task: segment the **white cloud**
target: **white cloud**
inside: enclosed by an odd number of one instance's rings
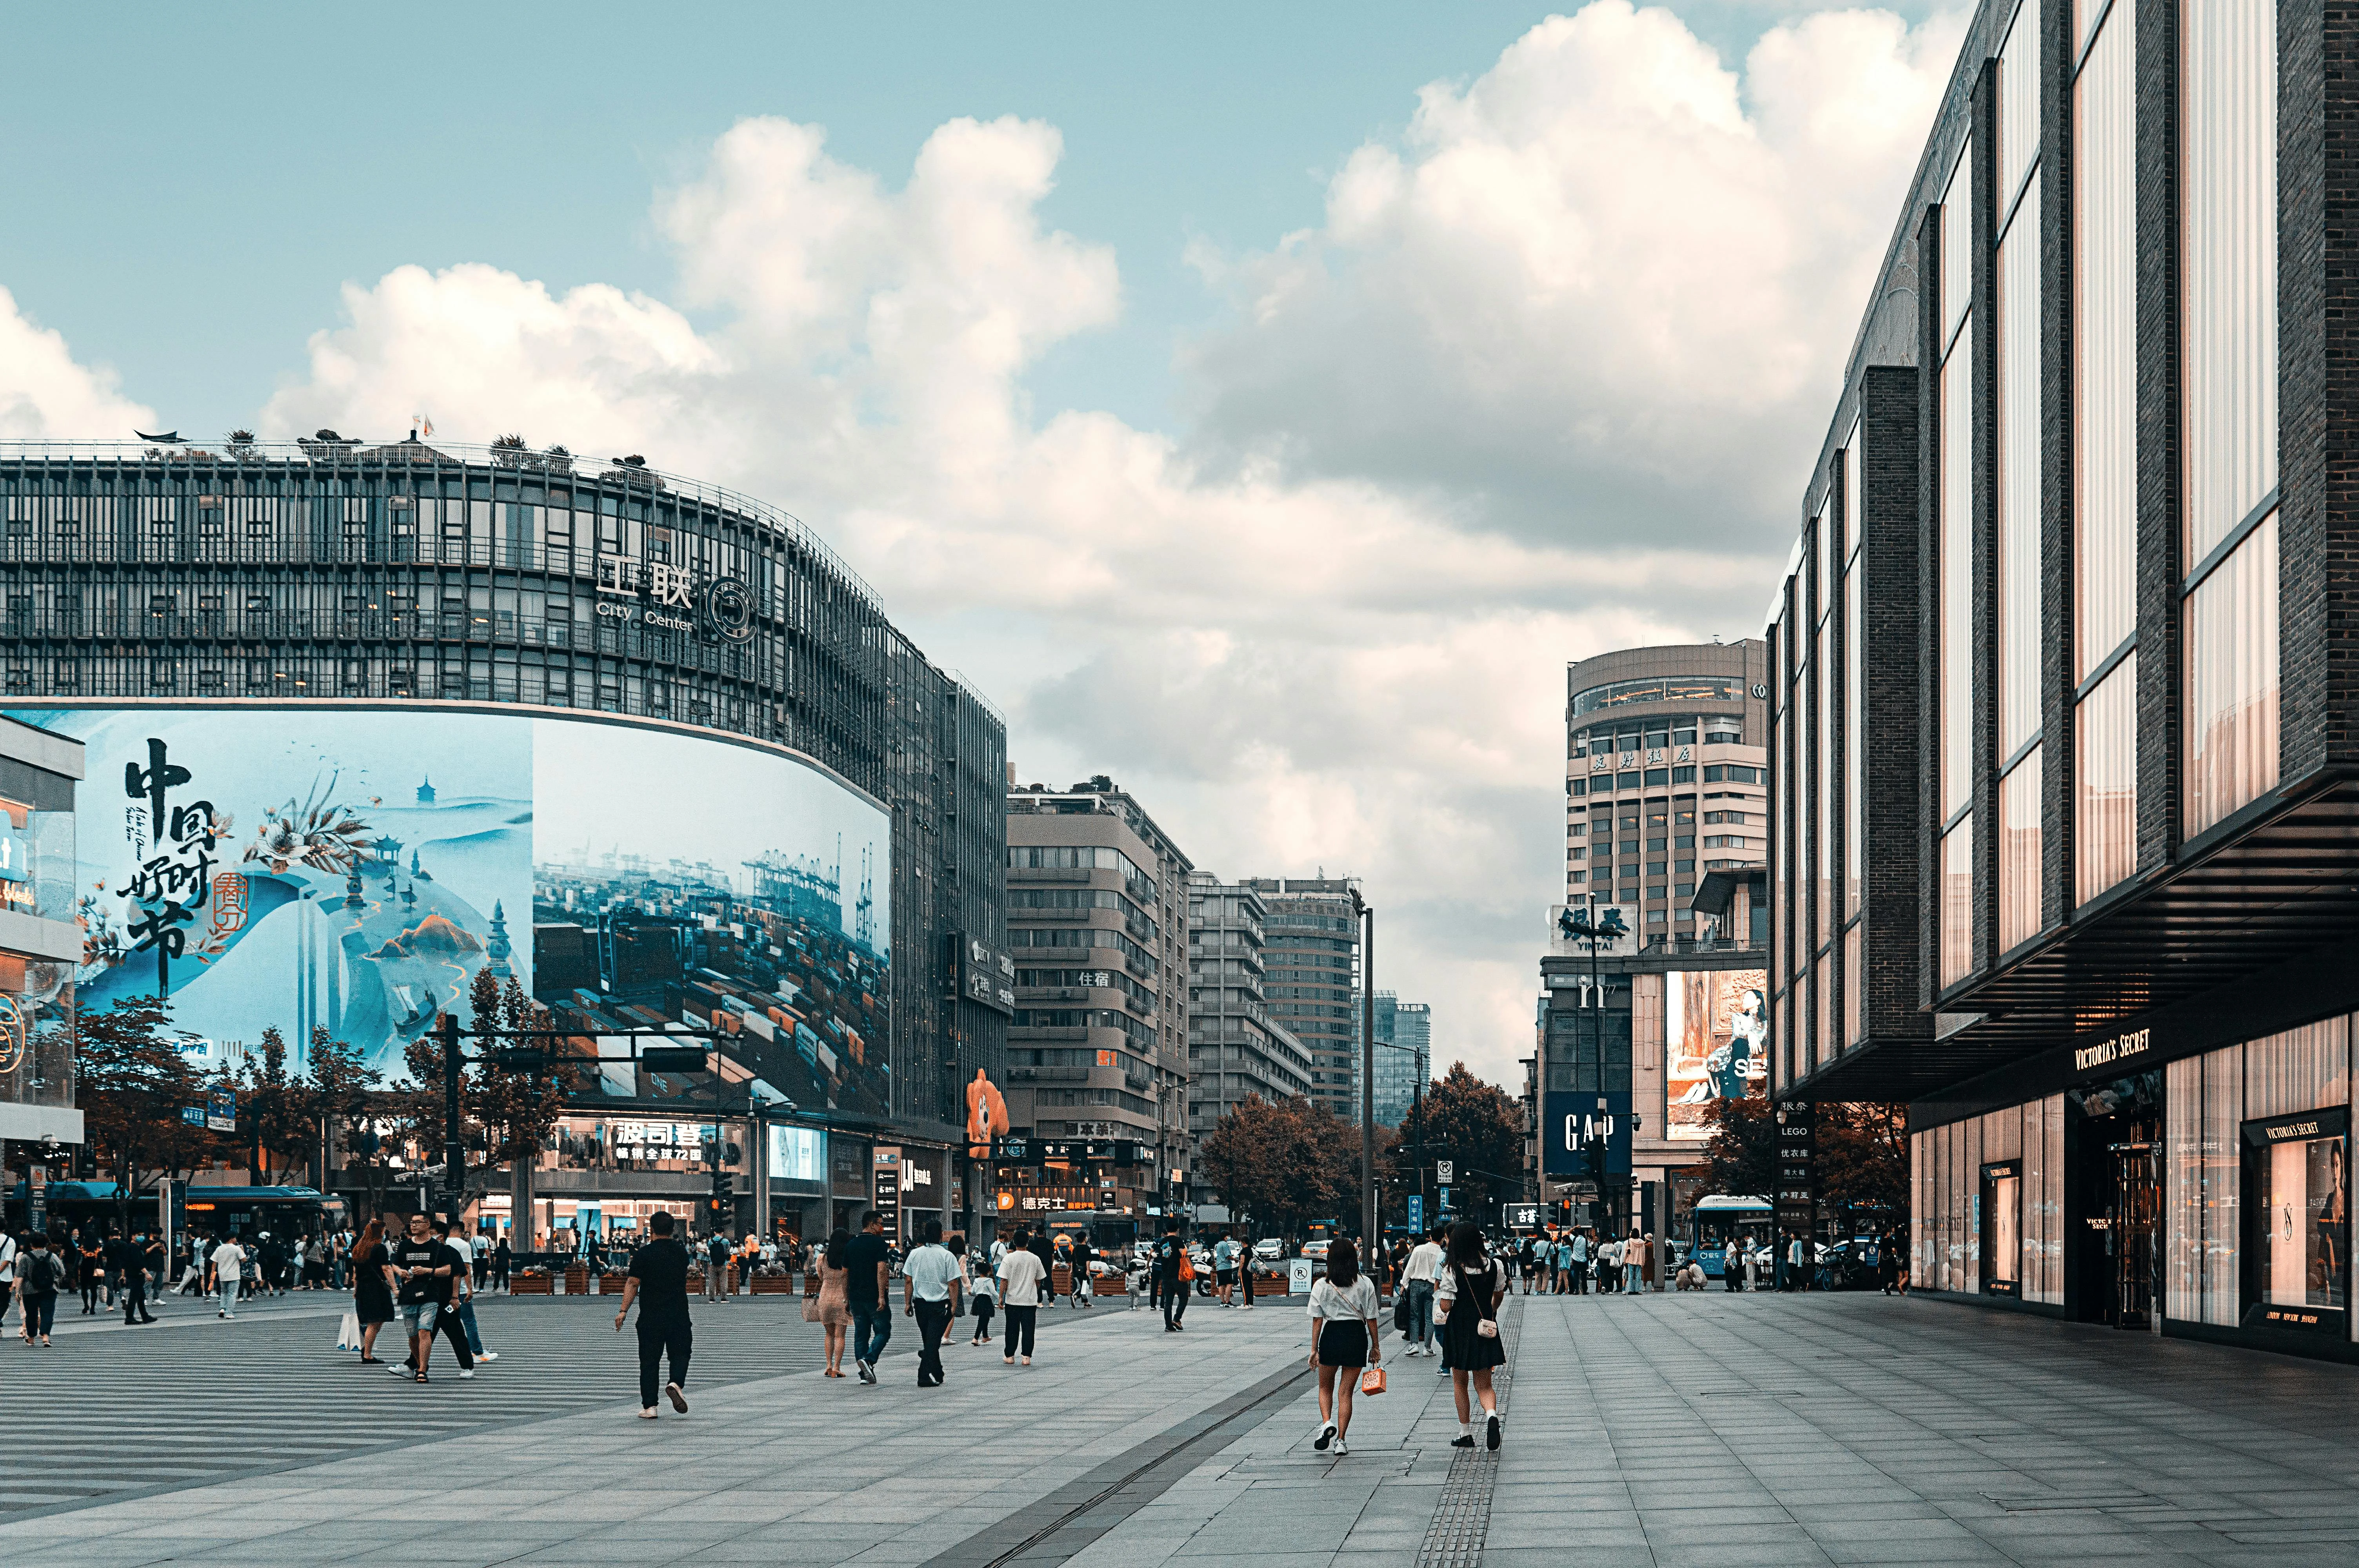
[[[1511,1082],[1528,1037],[1545,906],[1561,892],[1562,662],[1615,646],[1742,631],[1787,543],[1788,515],[1958,32],[1867,12],[1819,15],[1770,31],[1734,73],[1668,13],[1603,1],[1531,29],[1474,81],[1427,88],[1405,138],[1352,151],[1329,187],[1325,222],[1260,254],[1210,259],[1238,315],[1187,357],[1200,420],[1183,432],[1138,430],[1103,412],[1033,410],[1023,376],[1053,346],[1116,319],[1122,287],[1110,252],[1040,222],[1062,146],[1053,127],[1015,118],[940,125],[899,183],[831,159],[818,127],[748,119],[719,138],[701,172],[655,208],[681,271],[676,303],[592,285],[560,294],[491,265],[400,269],[343,291],[343,321],[311,339],[307,372],[269,401],[266,429],[394,435],[422,409],[451,439],[484,440],[508,429],[600,456],[629,452],[760,495],[808,518],[876,585],[897,620],[1011,710],[1016,770],[1054,784],[1105,771],[1135,790],[1201,865],[1227,875],[1354,872],[1385,914],[1380,981],[1436,1006],[1438,1049]],[[71,405],[73,426],[109,427],[119,416]]]
[[[1638,528],[1667,542],[1761,549],[1756,529],[1790,510],[1960,36],[1955,21],[1914,29],[1879,11],[1823,14],[1768,31],[1739,76],[1667,11],[1602,1],[1531,28],[1478,81],[1427,87],[1404,145],[1364,145],[1330,185],[1325,223],[1262,255],[1225,263],[1239,319],[1194,351],[1204,440],[1223,452],[1265,456],[1291,476],[1345,474],[1439,487],[1469,516],[1527,538],[1591,540]]]
[[[85,366],[75,361],[62,333],[38,327],[20,311],[12,294],[0,287],[0,439],[134,440],[138,428],[155,429],[154,410],[121,397],[112,371]]]

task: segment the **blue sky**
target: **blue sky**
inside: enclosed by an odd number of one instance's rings
[[[1434,1005],[1436,1054],[1513,1079],[1551,903],[1564,896],[1562,667],[1607,648],[1756,633],[1867,293],[1962,37],[1955,10],[1596,0],[1567,13],[1464,0],[1449,5],[293,8],[16,11],[9,19],[8,156],[0,170],[0,438],[110,438],[149,417],[205,441],[234,427],[392,438],[422,408],[451,442],[516,431],[592,455],[633,452],[794,511],[858,568],[921,646],[1005,709],[1020,783],[1115,775],[1202,866],[1224,875],[1361,874],[1392,932],[1381,983]]]
[[[1117,250],[1125,296],[1122,321],[1060,346],[1027,377],[1039,406],[1104,408],[1138,426],[1170,422],[1174,346],[1222,309],[1185,256],[1190,243],[1254,250],[1319,220],[1327,179],[1363,139],[1397,136],[1426,82],[1474,77],[1551,6],[1454,0],[1450,3],[1136,6],[922,5],[711,7],[669,16],[640,5],[242,6],[234,24],[204,7],[149,8],[128,35],[80,6],[20,7],[9,23],[13,56],[60,66],[11,72],[8,157],[0,161],[0,284],[87,360],[114,365],[132,395],[191,434],[247,423],[275,384],[299,372],[302,341],[333,314],[338,282],[373,279],[397,265],[488,260],[558,288],[595,280],[661,293],[675,265],[647,224],[648,190],[674,181],[738,117],[771,114],[825,126],[833,157],[869,169],[900,170],[933,127],[953,116],[1043,118],[1063,129],[1067,151],[1043,219]],[[1676,9],[1731,61],[1794,6],[1732,1]]]

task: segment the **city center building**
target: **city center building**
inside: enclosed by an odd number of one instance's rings
[[[341,1039],[393,1084],[441,1011],[472,1022],[478,976],[546,1008],[571,1042],[566,1113],[537,1157],[469,1198],[478,1219],[532,1239],[635,1230],[659,1207],[711,1227],[821,1235],[872,1204],[958,1219],[967,1083],[1005,1070],[1006,1011],[962,986],[961,954],[1005,947],[1005,724],[985,700],[926,658],[886,618],[874,594],[798,520],[757,502],[645,465],[541,449],[363,443],[328,432],[288,445],[0,447],[0,706],[89,758],[73,873],[83,926],[72,983],[80,1011],[161,990],[180,1034],[208,1061],[246,1060],[274,1031],[299,1073],[315,1039]],[[321,1187],[415,1206],[433,1150],[402,1149],[390,1123],[380,1152],[352,1123],[312,1164]],[[717,1034],[712,1074],[658,1073],[628,1059],[629,1033],[686,1029]]]
[[[2353,281],[2339,216],[2359,178],[2336,154],[2334,92],[2359,61],[2336,12],[2216,0],[2147,5],[1992,0],[1979,7],[1886,253],[1800,508],[1799,541],[1767,616],[1775,716],[1772,1004],[1777,1093],[1803,1100],[1907,1100],[1911,1138],[1910,1265],[1919,1289],[2133,1330],[2351,1359],[2349,1141],[2354,1011],[2359,1010],[2359,736],[2349,724],[2359,630],[2346,612],[2345,434],[2359,408],[2333,336]]]

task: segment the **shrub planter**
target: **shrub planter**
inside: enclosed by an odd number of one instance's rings
[[[598,1294],[622,1294],[628,1276],[614,1271],[606,1271],[600,1276]]]
[[[567,1268],[564,1276],[564,1293],[571,1295],[589,1293],[589,1274],[586,1265],[576,1264]]]
[[[756,1295],[787,1295],[795,1293],[795,1285],[791,1276],[783,1275],[770,1276],[756,1274],[751,1279],[752,1293]]]
[[[552,1280],[549,1275],[543,1274],[517,1276],[512,1280],[511,1294],[552,1294]]]

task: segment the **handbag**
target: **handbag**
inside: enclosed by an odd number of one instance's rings
[[[801,1305],[801,1315],[803,1321],[810,1323],[821,1322],[822,1316],[819,1298],[813,1295],[806,1295]]]
[[[1411,1326],[1411,1316],[1408,1293],[1405,1287],[1397,1290],[1394,1314],[1394,1325],[1397,1332],[1407,1335]]]
[[[1359,1392],[1364,1396],[1379,1395],[1386,1391],[1386,1374],[1382,1367],[1371,1365],[1364,1369],[1360,1381]]]
[[[342,1315],[336,1348],[356,1350],[362,1347],[362,1330],[355,1311],[348,1310]]]

